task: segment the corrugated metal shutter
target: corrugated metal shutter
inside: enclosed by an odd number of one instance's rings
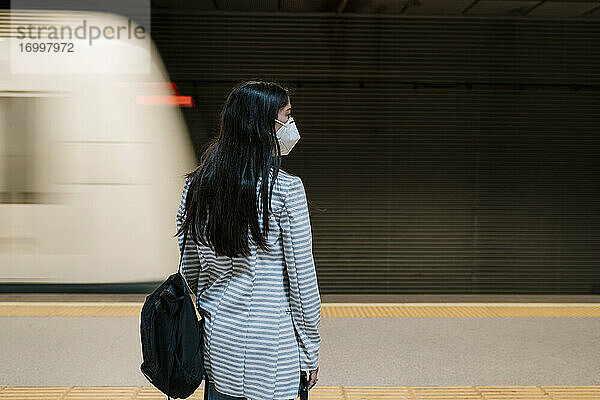
[[[297,86],[291,101],[302,138],[284,162],[283,169],[303,177],[311,203],[315,256],[321,290],[323,294],[365,293],[600,293],[599,125],[600,26],[593,22],[512,20],[340,17],[247,14],[227,15],[154,13],[152,30],[172,77],[184,94],[194,94],[197,108],[186,112],[190,126],[206,126],[205,131],[192,130],[201,152],[208,135],[213,134],[224,98],[235,81],[257,77],[289,81]]]

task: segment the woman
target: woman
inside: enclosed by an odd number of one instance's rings
[[[200,166],[186,175],[181,201],[177,215],[177,234],[181,249],[183,242],[183,232],[188,232],[182,266],[184,276],[197,295],[197,306],[203,317],[205,332],[203,346],[208,383],[205,387],[205,399],[289,400],[299,396],[300,373],[309,373],[308,389],[317,383],[318,357],[321,341],[318,329],[321,318],[321,301],[312,252],[312,235],[305,189],[301,179],[280,169],[282,155],[287,155],[300,137],[292,117],[289,91],[275,82],[249,81],[236,86],[229,94],[221,114],[219,134],[211,143],[202,156]]]

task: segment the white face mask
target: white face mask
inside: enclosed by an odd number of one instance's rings
[[[291,151],[294,146],[300,139],[300,135],[293,119],[294,118],[290,116],[285,124],[277,119],[274,119],[282,125],[277,131],[276,134],[280,145],[281,151],[281,155],[287,155]]]

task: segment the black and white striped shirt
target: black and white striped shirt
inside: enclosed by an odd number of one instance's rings
[[[273,213],[269,213],[269,232],[267,241],[272,251],[266,253],[249,240],[251,255],[247,257],[216,256],[210,248],[201,244],[197,245],[188,237],[182,263],[182,271],[190,286],[197,293],[197,307],[204,317],[205,333],[203,347],[208,378],[220,393],[257,400],[292,399],[298,397],[299,371],[315,369],[318,365],[318,356],[321,340],[318,330],[321,318],[321,302],[312,250],[312,233],[305,188],[301,179],[280,169],[273,189],[272,204]],[[185,216],[185,202],[189,184],[186,179],[177,216],[178,230]],[[259,227],[263,230],[262,211],[259,208]],[[178,238],[180,249],[183,243],[183,234]],[[259,178],[257,194],[261,183]]]

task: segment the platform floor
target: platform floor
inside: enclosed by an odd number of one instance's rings
[[[313,400],[367,400],[371,399],[384,400],[536,400],[595,400],[600,399],[600,387],[596,386],[518,386],[508,387],[496,386],[432,387],[415,387],[331,386],[319,385],[310,391],[309,398]],[[49,387],[45,388],[17,387],[0,388],[0,399],[86,400],[163,400],[167,397],[152,387],[124,387]],[[189,399],[203,400],[203,384]]]
[[[554,399],[600,399],[600,296],[561,298],[521,298],[517,301],[499,297],[485,303],[481,297],[453,297],[453,304],[429,297],[387,298],[395,301],[354,302],[355,298],[345,298],[346,302],[327,302],[323,295],[322,345],[320,355],[319,383],[310,393],[310,399],[425,399],[430,400],[487,399]],[[0,299],[0,399],[167,399],[152,387],[140,372],[139,313],[145,296],[135,295],[4,295]],[[202,385],[192,398],[203,398]]]

